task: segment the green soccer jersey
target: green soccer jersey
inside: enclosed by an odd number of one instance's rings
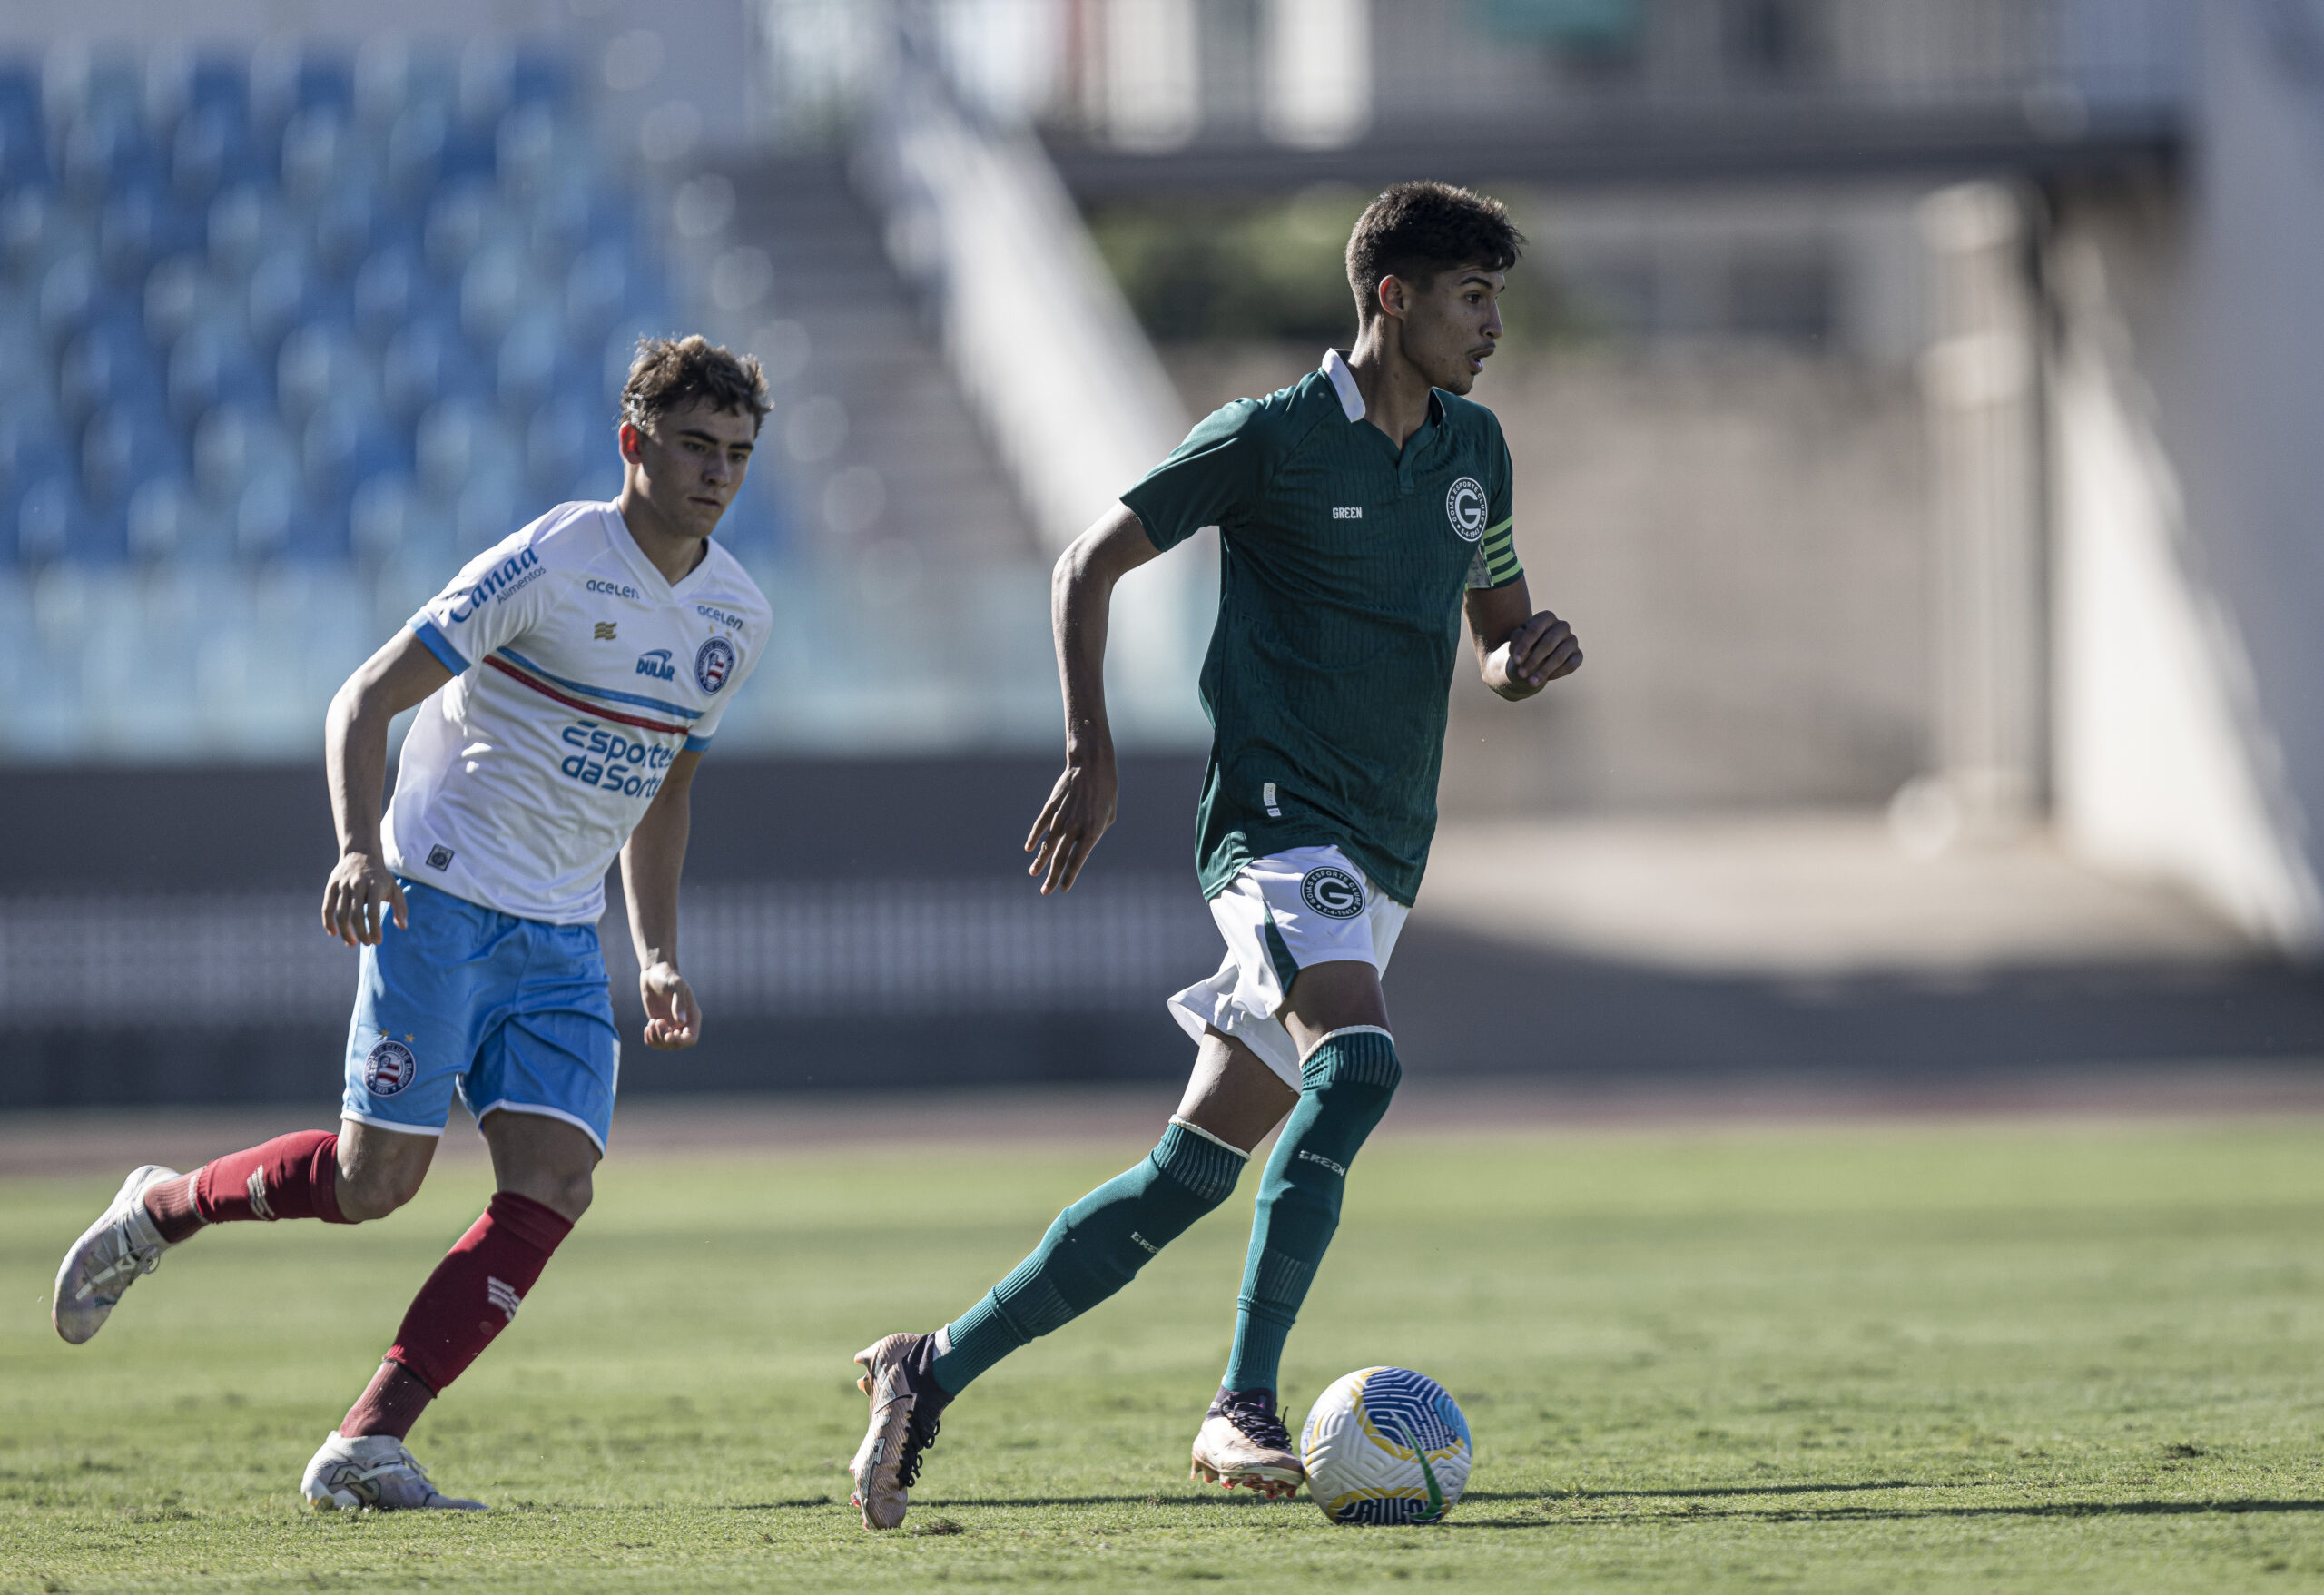
[[[1512,464],[1496,419],[1485,408],[1439,390],[1432,394],[1429,418],[1401,449],[1364,418],[1363,399],[1343,359],[1332,350],[1321,369],[1263,399],[1237,399],[1200,422],[1174,453],[1122,497],[1158,549],[1168,549],[1206,526],[1220,528],[1223,563],[1219,613],[1200,683],[1215,736],[1199,810],[1198,871],[1205,897],[1216,895],[1247,861],[1303,846],[1337,844],[1398,902],[1414,901],[1435,826],[1437,789],[1464,589],[1507,585],[1522,575],[1512,544]]]

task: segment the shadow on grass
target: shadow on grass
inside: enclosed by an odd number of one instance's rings
[[[1923,1508],[1838,1507],[1821,1510],[1733,1511],[1711,1511],[1691,1509],[1680,1512],[1640,1514],[1643,1520],[1662,1522],[1753,1521],[1761,1523],[1894,1521],[1995,1519],[2080,1519],[2118,1516],[2190,1516],[2324,1512],[2324,1500],[2300,1501],[2240,1499],[2213,1501],[2060,1502],[1988,1506],[1933,1506]],[[1574,1520],[1547,1514],[1537,1519],[1452,1519],[1443,1526],[1452,1531],[1529,1531],[1577,1526]],[[1573,1497],[1541,1498],[1545,1507]]]
[[[1807,1483],[1776,1485],[1624,1490],[1579,1490],[1545,1495],[1537,1492],[1466,1492],[1463,1501],[1738,1497],[1832,1493],[1925,1488],[1912,1481],[1889,1481],[1839,1484]]]
[[[816,1496],[753,1503],[734,1503],[714,1505],[709,1511],[744,1512],[791,1510],[828,1506],[839,1503],[837,1498],[827,1494]]]
[[[1218,1496],[1152,1492],[1133,1494],[1025,1497],[913,1498],[912,1507],[1011,1509],[1109,1505],[1161,1505],[1232,1510],[1255,1510],[1273,1506],[1287,1508],[1301,1503],[1295,1500],[1269,1501],[1256,1494],[1230,1496],[1222,1492]],[[1510,1496],[1510,1500],[1540,1500],[1536,1495]]]

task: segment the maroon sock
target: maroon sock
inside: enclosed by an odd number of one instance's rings
[[[483,1215],[441,1262],[411,1303],[387,1357],[409,1370],[432,1391],[440,1392],[460,1374],[510,1321],[557,1245],[571,1231],[573,1223],[539,1202],[506,1191],[494,1195]]]
[[[347,1439],[384,1433],[404,1440],[436,1393],[424,1381],[397,1362],[384,1361],[372,1381],[340,1425],[340,1433]]]
[[[329,1223],[345,1223],[336,1199],[337,1134],[312,1130],[284,1135],[260,1146],[211,1161],[191,1176],[191,1206],[197,1218],[207,1223],[314,1218]],[[162,1213],[148,1197],[148,1211],[161,1223]]]
[[[141,1199],[162,1240],[173,1244],[182,1242],[202,1228],[205,1223],[194,1207],[193,1188],[199,1171],[156,1183],[146,1189]]]

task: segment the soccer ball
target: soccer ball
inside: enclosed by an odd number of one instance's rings
[[[1328,1520],[1345,1526],[1437,1522],[1461,1498],[1474,1455],[1468,1423],[1453,1398],[1438,1383],[1408,1369],[1381,1366],[1350,1373],[1326,1389],[1313,1406],[1301,1434],[1300,1450],[1311,1496]]]

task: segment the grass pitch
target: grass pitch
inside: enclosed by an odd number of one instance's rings
[[[996,1370],[952,1408],[902,1534],[872,1537],[857,1528],[843,1470],[862,1423],[849,1356],[881,1332],[935,1326],[1013,1264],[1059,1206],[1137,1156],[1141,1147],[608,1162],[597,1204],[497,1345],[420,1426],[414,1445],[443,1487],[492,1501],[487,1517],[311,1517],[294,1499],[301,1465],[367,1376],[414,1286],[487,1194],[480,1165],[447,1166],[403,1215],[359,1230],[249,1226],[206,1234],[143,1283],[90,1347],[57,1343],[43,1306],[56,1258],[118,1177],[0,1183],[0,1590],[831,1590],[951,1584],[1123,1587],[1216,1580],[1285,1591],[1433,1580],[1468,1590],[2199,1590],[2306,1587],[2323,1576],[2324,1126],[2196,1128],[1843,1128],[1779,1133],[1386,1139],[1367,1152],[1285,1370],[1295,1423],[1327,1380],[1368,1362],[1407,1363],[1443,1380],[1470,1413],[1480,1451],[1467,1501],[1437,1529],[1334,1530],[1306,1501],[1273,1506],[1187,1482],[1185,1451],[1222,1364],[1254,1180],[1109,1305]]]

